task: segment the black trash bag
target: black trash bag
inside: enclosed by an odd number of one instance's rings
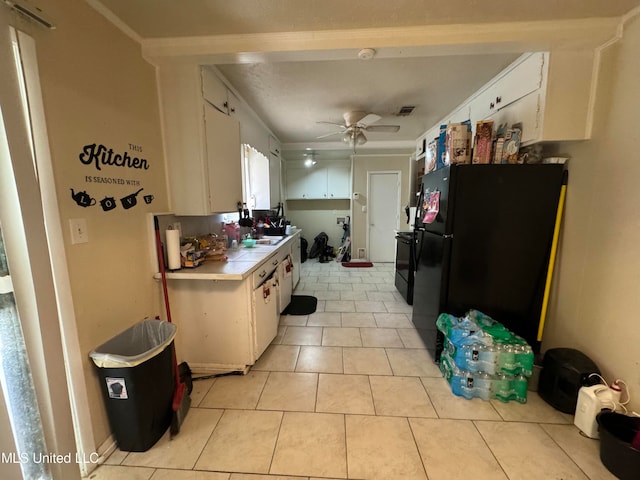
[[[326,263],[330,261],[334,258],[336,257],[336,255],[334,251],[334,247],[332,246],[327,245],[324,250],[319,256],[319,262],[322,263]]]
[[[321,232],[314,238],[314,242],[310,248],[308,258],[316,258],[323,254],[327,246],[328,240],[328,236],[325,232]]]
[[[301,263],[303,263],[307,260],[308,254],[308,241],[303,237],[301,237]]]

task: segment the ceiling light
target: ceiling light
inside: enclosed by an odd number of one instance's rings
[[[317,162],[314,160],[310,159],[306,159],[304,163],[306,167],[310,167],[316,164]]]
[[[362,145],[367,142],[367,138],[360,129],[352,129],[354,130],[348,131],[344,134],[342,138],[344,142],[349,144],[351,146],[358,145]]]
[[[374,49],[370,48],[363,48],[365,49],[361,49],[358,53],[358,58],[363,60],[367,60],[371,59],[375,56],[376,52]]]

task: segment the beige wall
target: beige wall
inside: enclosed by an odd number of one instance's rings
[[[638,116],[640,109],[640,18],[635,17],[626,27],[622,41],[603,51],[592,141],[563,145],[560,152],[571,155],[565,215],[551,304],[543,341],[543,348],[570,347],[579,349],[595,361],[609,382],[617,378],[625,379],[630,388],[632,396],[631,408],[640,411],[640,279],[640,172]]]
[[[362,207],[368,204],[367,193],[367,178],[368,172],[383,171],[401,171],[401,194],[400,215],[401,223],[405,217],[404,208],[408,201],[410,185],[410,154],[366,155],[354,155],[353,166],[353,192],[360,192],[360,198],[353,201],[352,238],[351,252],[353,258],[357,258],[358,248],[367,248],[367,227],[366,222],[367,216],[366,212],[362,212]]]
[[[96,446],[105,441],[110,433],[96,372],[88,356],[91,350],[132,324],[146,317],[162,313],[158,285],[152,279],[145,221],[147,212],[167,210],[165,174],[154,68],[142,59],[139,45],[125,36],[85,3],[71,0],[57,0],[46,5],[46,12],[57,24],[56,30],[47,30],[26,23],[23,28],[35,38],[57,192],[81,353],[86,360],[84,366]],[[146,159],[150,167],[146,170],[113,166],[84,165],[78,158],[84,146],[94,143],[104,145],[118,153]],[[70,243],[68,222],[69,218],[85,218],[90,242],[74,245]],[[81,207],[72,199],[71,190],[85,191],[98,202],[90,207]],[[119,199],[140,190],[136,206],[125,210]],[[117,203],[115,210],[103,211],[99,202],[105,197],[113,197]],[[154,195],[153,203],[147,205],[143,199],[144,194]],[[96,183],[96,177],[121,183]]]
[[[328,245],[339,248],[341,244],[344,231],[341,226],[337,222],[337,218],[344,218],[351,215],[350,210],[350,201],[342,199],[340,200],[290,200],[286,201],[285,210],[285,215],[288,221],[293,225],[302,230],[302,237],[307,239],[309,250],[313,244],[314,239],[319,233],[324,232],[329,236]]]

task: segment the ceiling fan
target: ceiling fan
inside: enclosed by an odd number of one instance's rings
[[[372,113],[368,113],[361,111],[351,111],[343,114],[344,124],[322,121],[316,123],[335,125],[341,128],[339,131],[333,132],[317,137],[319,139],[328,137],[334,135],[342,134],[342,140],[355,148],[355,146],[365,144],[367,139],[363,132],[385,132],[394,133],[400,130],[400,125],[371,125],[381,119],[379,115]]]

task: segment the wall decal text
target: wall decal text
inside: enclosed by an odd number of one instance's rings
[[[94,165],[97,170],[102,170],[102,166],[111,166],[149,170],[149,164],[146,159],[131,156],[128,152],[118,153],[114,153],[114,150],[101,144],[92,143],[83,147],[79,157],[80,162],[86,165]],[[140,151],[143,149],[140,146]]]

